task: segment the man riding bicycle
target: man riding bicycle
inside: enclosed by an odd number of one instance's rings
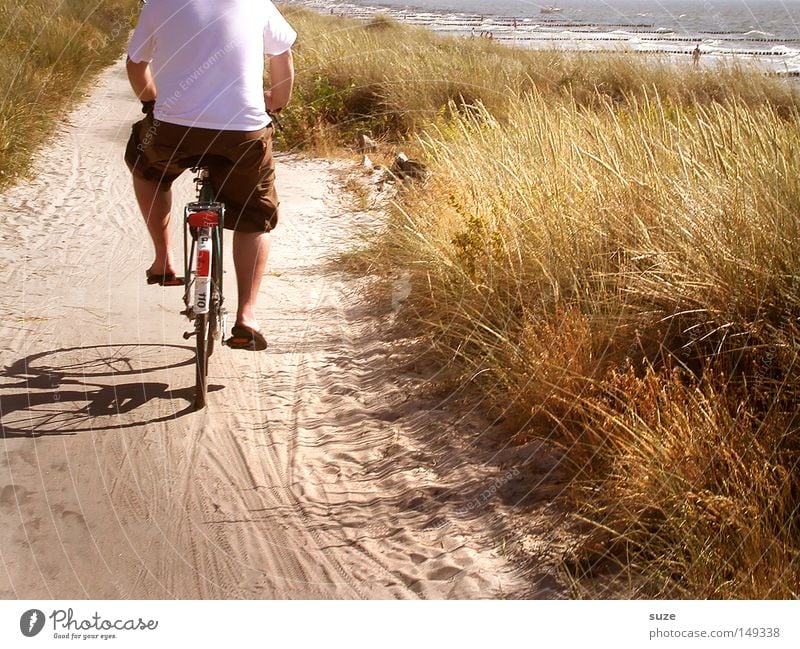
[[[144,119],[134,124],[124,158],[132,173],[135,194],[155,248],[155,259],[146,272],[148,284],[173,285],[182,283],[175,273],[168,228],[172,199],[171,184],[184,170],[201,162],[208,168],[217,199],[226,205],[225,227],[233,230],[233,255],[238,291],[237,317],[228,345],[238,348],[263,350],[267,343],[255,317],[255,304],[269,253],[269,233],[278,222],[278,200],[274,184],[275,175],[271,144],[273,129],[269,113],[275,114],[290,102],[294,76],[291,47],[297,35],[269,0],[152,0],[144,5],[128,49],[127,72],[132,88],[143,105]],[[271,90],[263,92],[264,57],[269,57]]]

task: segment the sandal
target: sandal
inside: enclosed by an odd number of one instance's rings
[[[146,280],[148,285],[157,284],[161,286],[182,286],[184,282],[183,278],[178,278],[174,272],[156,273],[152,272],[149,268],[146,271]]]
[[[262,332],[244,325],[234,325],[231,331],[232,336],[226,341],[226,345],[234,349],[241,349],[253,351],[261,351],[267,348],[267,342]]]

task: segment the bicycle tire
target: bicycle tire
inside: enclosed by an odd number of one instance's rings
[[[213,335],[211,335],[210,322],[212,317],[209,313],[197,315],[195,324],[196,328],[196,376],[195,409],[199,410],[205,407],[206,403],[208,368],[208,359],[213,349]]]

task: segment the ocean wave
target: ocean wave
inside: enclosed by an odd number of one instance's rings
[[[790,48],[783,46],[773,46],[769,51],[777,55],[785,56],[789,57],[794,56],[800,56],[800,50],[794,48]]]

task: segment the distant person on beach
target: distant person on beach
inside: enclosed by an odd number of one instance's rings
[[[692,59],[693,63],[696,67],[699,63],[701,55],[701,51],[698,43],[692,52]]]
[[[272,152],[273,129],[270,114],[277,114],[290,100],[294,76],[292,50],[296,34],[271,1],[227,0],[161,0],[144,4],[128,48],[127,71],[132,88],[143,106],[144,119],[134,124],[124,157],[133,177],[134,192],[155,248],[155,259],[146,271],[147,284],[178,285],[169,237],[173,180],[202,159],[208,168],[212,186],[226,209],[225,227],[234,230],[232,248],[238,288],[238,310],[229,345],[235,348],[260,350],[267,347],[254,310],[269,251],[269,233],[278,223],[278,199],[274,184],[275,173]],[[269,62],[271,88],[265,92],[263,78],[266,57]]]

